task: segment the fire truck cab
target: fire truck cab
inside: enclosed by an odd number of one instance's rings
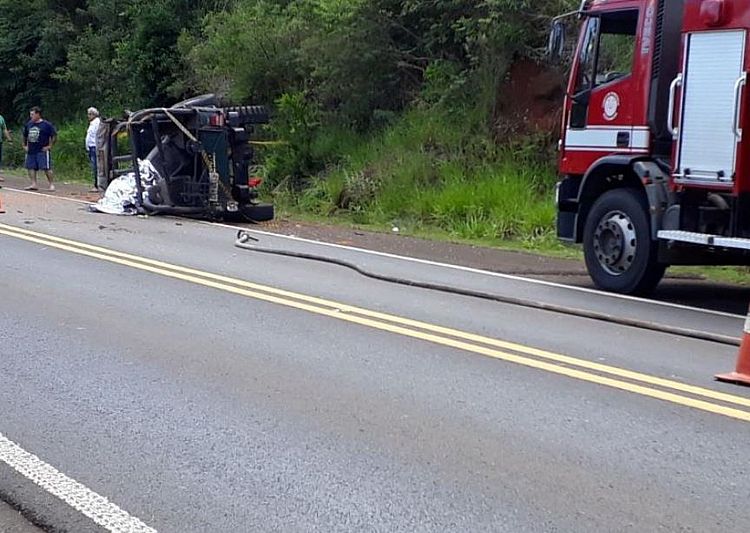
[[[653,289],[663,276],[666,266],[680,264],[750,264],[750,105],[746,92],[747,72],[750,67],[750,3],[745,0],[584,0],[577,12],[581,25],[565,98],[559,160],[560,179],[556,192],[558,238],[583,244],[586,266],[595,284],[602,289],[625,293],[644,293]],[[565,16],[554,21],[549,50],[562,50]]]

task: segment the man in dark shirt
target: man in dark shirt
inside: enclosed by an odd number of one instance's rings
[[[51,153],[51,149],[56,140],[57,133],[53,125],[42,118],[40,107],[33,107],[30,111],[30,121],[26,123],[23,132],[23,146],[26,153],[25,166],[28,172],[31,183],[25,190],[38,190],[37,171],[44,170],[49,183],[49,190],[54,192],[55,188],[53,181]]]

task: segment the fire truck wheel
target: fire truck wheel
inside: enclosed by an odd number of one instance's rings
[[[645,196],[637,190],[624,188],[608,191],[595,201],[586,220],[583,238],[584,255],[587,269],[596,286],[604,290],[628,294],[644,294],[652,291],[663,276],[666,266],[657,262],[657,243],[651,239],[650,224]]]

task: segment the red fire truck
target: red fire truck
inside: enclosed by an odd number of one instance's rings
[[[750,67],[750,0],[584,0],[577,12],[580,30],[564,104],[559,166],[561,177],[556,193],[558,236],[565,241],[582,242],[587,268],[595,284],[602,289],[625,293],[646,293],[654,288],[670,264],[750,265],[750,101],[747,94],[747,72]],[[554,22],[550,38],[550,52],[559,54],[564,48],[564,34],[571,18],[564,15]]]

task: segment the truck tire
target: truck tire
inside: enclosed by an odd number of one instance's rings
[[[210,107],[217,106],[219,103],[218,99],[213,93],[209,93],[193,97],[179,102],[170,107],[173,108],[179,108],[202,107]]]
[[[634,189],[623,188],[608,191],[595,201],[586,220],[583,237],[584,256],[589,275],[598,288],[609,291],[627,294],[646,294],[652,291],[663,277],[667,265],[657,262],[657,242],[651,239],[650,223],[645,195]]]
[[[236,113],[241,123],[246,124],[266,124],[270,122],[270,113],[267,107],[260,105],[249,105],[247,106],[240,106],[226,107],[222,108],[227,115]]]
[[[258,204],[249,204],[240,206],[240,212],[246,221],[253,222],[264,222],[272,220],[274,217],[274,204],[260,203]]]

